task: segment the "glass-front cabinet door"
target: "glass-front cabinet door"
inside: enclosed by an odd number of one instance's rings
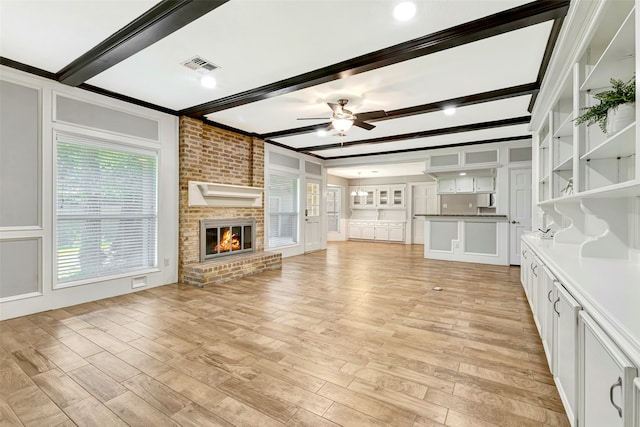
[[[385,207],[389,205],[390,203],[390,194],[389,189],[385,188],[378,188],[377,191],[377,203],[378,207]]]
[[[391,188],[391,205],[394,207],[400,208],[404,207],[405,203],[404,198],[404,186],[402,187]]]

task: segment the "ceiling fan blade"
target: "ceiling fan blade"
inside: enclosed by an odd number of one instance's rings
[[[321,118],[317,117],[315,118],[309,117],[307,118],[298,118],[295,120],[330,120],[330,118],[325,117]]]
[[[386,117],[387,113],[383,110],[375,110],[377,111],[366,112],[357,114],[357,118],[360,120],[371,120]]]
[[[375,126],[371,124],[364,122],[358,119],[354,121],[353,126],[356,126],[362,128],[366,130],[371,130],[376,127]]]

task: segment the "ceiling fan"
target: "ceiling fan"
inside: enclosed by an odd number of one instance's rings
[[[331,122],[327,130],[335,129],[338,133],[339,136],[346,136],[346,131],[355,126],[368,130],[372,130],[375,126],[369,123],[366,123],[365,120],[379,119],[387,115],[385,111],[380,110],[362,113],[357,115],[346,109],[345,107],[348,102],[348,99],[339,99],[337,104],[333,103],[326,103],[332,109],[333,113],[331,118],[298,118],[298,120],[325,120],[330,119]]]

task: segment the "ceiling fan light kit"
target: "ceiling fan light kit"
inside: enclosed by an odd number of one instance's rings
[[[383,118],[388,114],[382,110],[367,112],[356,115],[345,108],[346,105],[350,100],[342,98],[338,99],[338,103],[326,103],[332,109],[333,113],[332,117],[327,119],[331,120],[327,130],[336,130],[338,133],[334,135],[341,136],[346,136],[346,132],[353,126],[359,127],[366,130],[371,130],[376,127],[370,123],[366,123],[365,120],[371,120]],[[298,120],[325,120],[324,118],[314,117],[309,117],[305,118],[298,118]],[[320,136],[324,136],[319,133],[317,134]]]

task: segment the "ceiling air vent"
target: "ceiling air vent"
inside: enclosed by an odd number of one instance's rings
[[[194,57],[181,63],[181,64],[188,68],[202,73],[206,73],[214,70],[220,68],[220,67],[205,59],[199,56],[194,56]]]

